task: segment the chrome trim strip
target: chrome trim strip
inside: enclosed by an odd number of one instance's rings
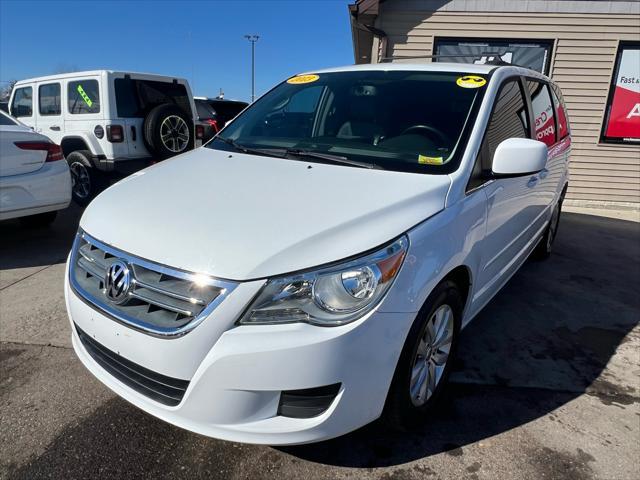
[[[179,294],[160,288],[154,286],[147,283],[134,278],[132,282],[136,288],[143,288],[157,292],[173,298],[187,302],[192,304],[204,306],[207,303],[203,300],[198,298],[190,297]]]
[[[176,338],[188,333],[198,326],[237,287],[238,283],[215,278],[208,275],[191,273],[154,263],[139,257],[124,252],[101,242],[80,229],[79,230],[73,244],[71,255],[69,273],[69,281],[73,291],[86,303],[117,322],[149,335],[167,339]],[[167,328],[159,327],[124,314],[110,305],[106,299],[98,299],[82,288],[75,279],[74,268],[78,261],[79,244],[81,239],[110,254],[123,259],[134,265],[139,265],[149,270],[197,283],[217,287],[220,291],[217,296],[191,322],[178,328]]]
[[[85,271],[89,274],[99,279],[104,280],[104,276],[107,275],[103,272],[99,272],[92,267],[98,264],[94,263],[90,263],[91,266],[82,264],[78,260],[77,265],[78,267]],[[83,256],[84,260],[85,259],[87,258]]]
[[[151,298],[139,293],[134,290],[129,293],[129,296],[157,306],[170,311],[189,317],[194,315],[194,312],[182,309]]]

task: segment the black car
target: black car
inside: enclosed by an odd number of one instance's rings
[[[248,106],[248,103],[240,101],[215,98],[209,98],[205,100],[211,108],[217,113],[217,124],[220,129],[224,127],[228,122],[234,118],[243,110]]]
[[[205,143],[209,140],[221,129],[216,111],[210,106],[207,100],[196,98],[194,100],[197,112],[199,123],[204,128],[203,143]]]

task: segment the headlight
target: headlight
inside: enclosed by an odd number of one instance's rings
[[[274,324],[304,322],[322,326],[337,326],[356,320],[376,306],[388,290],[399,271],[406,253],[408,242],[406,236],[376,252],[355,260],[310,272],[284,277],[270,279],[263,288],[239,323],[244,324]]]

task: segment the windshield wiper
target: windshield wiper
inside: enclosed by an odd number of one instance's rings
[[[370,169],[383,169],[379,165],[348,159],[347,157],[325,153],[301,149],[291,148],[255,148],[247,147],[238,143],[233,139],[217,136],[214,138],[224,142],[230,145],[240,152],[250,154],[265,155],[278,158],[285,158],[288,156],[304,157],[322,160],[333,163],[353,166]]]
[[[325,153],[307,150],[291,148],[283,149],[283,150],[287,155],[291,155],[299,157],[305,157],[319,159],[338,164],[341,164],[371,169],[377,168],[380,169],[381,167],[375,164],[348,159],[347,157]]]
[[[283,155],[279,154],[274,151],[270,149],[258,149],[247,147],[238,143],[233,139],[216,136],[213,140],[219,140],[224,142],[232,146],[238,151],[248,154],[264,155],[279,158],[283,158]]]

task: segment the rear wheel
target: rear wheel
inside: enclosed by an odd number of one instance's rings
[[[92,153],[84,151],[74,151],[67,156],[68,163],[72,181],[72,198],[79,206],[86,206],[103,188],[105,184],[103,175],[92,166],[90,159]]]
[[[462,300],[459,291],[452,281],[444,281],[436,287],[415,320],[409,333],[398,362],[383,414],[384,421],[393,428],[410,429],[423,423],[435,407],[447,382],[456,349],[461,324]]]
[[[532,255],[535,259],[542,260],[546,259],[551,255],[553,243],[556,237],[560,222],[561,212],[563,200],[563,196],[562,195],[554,208],[548,225],[542,238],[534,250],[533,255]]]

